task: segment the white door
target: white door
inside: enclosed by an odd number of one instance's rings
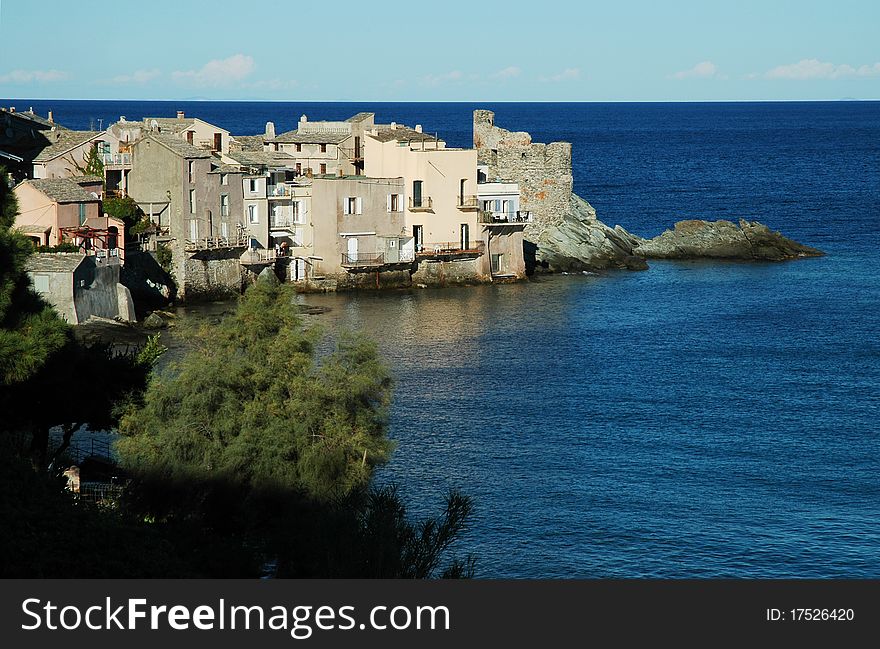
[[[305,260],[301,258],[297,258],[295,261],[294,272],[294,280],[301,280],[305,278]]]
[[[350,237],[347,244],[348,256],[349,261],[353,262],[357,261],[358,255],[358,239],[354,237]]]

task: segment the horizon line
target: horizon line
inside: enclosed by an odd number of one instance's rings
[[[610,103],[631,104],[659,103],[672,104],[711,103],[830,103],[853,102],[880,102],[880,98],[854,98],[848,97],[833,99],[701,99],[679,100],[658,99],[648,100],[400,100],[396,101],[382,100],[318,99],[229,99],[191,98],[152,99],[134,98],[16,98],[5,97],[1,101],[38,101],[42,102],[53,101],[136,102],[217,102],[240,103],[256,102],[261,103],[324,103],[357,104],[471,104],[479,103],[496,104],[606,104]]]

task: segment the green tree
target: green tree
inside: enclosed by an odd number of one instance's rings
[[[78,162],[71,157],[69,160],[80,174],[85,175],[98,176],[105,179],[105,170],[102,155],[99,153],[97,144],[93,144],[86,153],[83,154],[82,162]]]
[[[134,473],[159,473],[166,479],[226,479],[246,489],[281,489],[299,491],[319,499],[329,499],[367,484],[373,467],[388,460],[393,446],[386,436],[387,411],[393,383],[387,369],[379,360],[375,345],[357,336],[341,336],[335,351],[318,363],[315,359],[315,346],[319,339],[317,331],[303,327],[288,288],[261,281],[247,290],[234,314],[215,327],[204,328],[193,337],[194,348],[170,375],[154,377],[142,401],[122,417],[119,449],[125,466]]]
[[[142,223],[145,219],[142,211],[135,200],[128,196],[123,197],[108,197],[103,202],[103,209],[105,213],[112,217],[124,222],[127,233],[131,233],[131,228]]]

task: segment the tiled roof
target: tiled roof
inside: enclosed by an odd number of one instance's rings
[[[53,179],[39,179],[26,181],[22,184],[28,184],[42,193],[55,202],[64,203],[74,203],[95,202],[99,201],[71,178],[57,178]]]
[[[190,159],[211,158],[210,152],[200,149],[173,135],[162,133],[149,133],[146,139],[152,139],[169,149],[174,153],[185,159]]]
[[[18,111],[11,113],[4,108],[2,112],[7,113],[15,117],[29,121],[46,128],[57,127],[55,128],[64,129],[64,127],[41,116],[31,111]]]
[[[26,269],[31,272],[59,272],[72,273],[82,262],[85,259],[86,255],[79,253],[35,253],[30,256],[26,263]]]
[[[264,144],[264,135],[250,135],[246,136],[238,135],[233,137],[233,141],[241,146],[241,149],[245,151],[262,151]]]
[[[162,133],[172,133],[176,134],[185,131],[194,125],[195,121],[193,118],[186,118],[182,119],[172,118],[146,117],[142,120],[144,128],[150,130],[154,121]]]
[[[104,183],[104,178],[100,176],[94,175],[80,175],[76,176],[70,177],[70,179],[79,184],[88,183],[88,184],[99,183]]]
[[[375,114],[371,112],[361,112],[345,120],[347,122],[356,123],[375,116]]]
[[[382,142],[386,142],[395,140],[400,141],[437,141],[436,136],[426,133],[417,131],[408,127],[399,125],[394,128],[380,128],[375,135],[370,136]]]
[[[75,131],[63,129],[41,133],[48,139],[49,144],[43,148],[41,152],[34,158],[34,162],[44,162],[52,160],[91,140],[98,138],[103,133],[98,131]]]
[[[270,151],[238,151],[228,153],[228,157],[243,165],[256,166],[260,166],[276,164],[288,164],[295,159],[289,153]]]
[[[270,142],[275,142],[285,144],[289,143],[310,144],[338,144],[351,136],[350,134],[342,133],[300,133],[296,130],[292,130],[281,134],[274,138],[266,141]]]
[[[243,173],[240,167],[236,165],[226,164],[221,164],[216,168],[212,169],[209,173]]]

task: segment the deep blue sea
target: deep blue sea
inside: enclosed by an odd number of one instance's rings
[[[475,498],[476,515],[458,550],[476,554],[481,577],[880,577],[880,284],[877,259],[880,230],[880,102],[623,104],[330,104],[188,102],[78,102],[17,100],[17,108],[53,109],[57,121],[72,127],[186,111],[241,134],[256,134],[271,119],[279,132],[293,127],[303,112],[313,119],[341,119],[362,110],[375,111],[379,121],[419,123],[460,147],[471,144],[471,110],[492,107],[499,126],[531,132],[535,141],[572,141],[576,191],[596,206],[600,219],[650,237],[683,218],[755,219],[828,253],[827,257],[783,263],[653,262],[649,271],[548,277],[517,285],[391,293],[307,296],[304,301],[331,308],[320,320],[326,327],[360,328],[377,339],[397,378],[391,433],[399,444],[394,458],[377,479],[399,483],[415,514],[437,510],[448,487],[458,487]]]

